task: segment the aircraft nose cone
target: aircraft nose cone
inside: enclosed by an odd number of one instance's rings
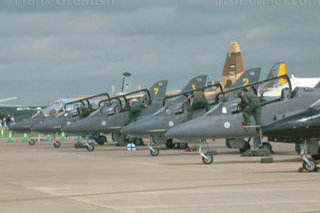
[[[135,122],[133,123],[128,125],[122,128],[122,133],[127,134],[137,134],[142,133],[148,130],[148,125],[144,124],[140,122]]]
[[[33,131],[43,131],[44,127],[45,126],[41,123],[40,123],[33,125],[32,128]]]
[[[192,129],[190,124],[189,125],[189,122],[178,125],[172,128],[167,131],[166,136],[170,138],[174,138],[189,137],[191,136]]]
[[[15,131],[26,131],[31,129],[31,123],[27,121],[21,121],[21,122],[14,124],[10,127],[10,130]]]
[[[107,122],[103,120],[99,119],[101,118],[87,117],[89,118],[86,118],[72,122],[63,127],[62,131],[64,132],[75,133],[85,133],[98,132],[102,132],[104,126],[105,127],[107,123]]]
[[[149,131],[161,129],[165,128],[163,124],[165,123],[160,119],[153,117],[147,117],[140,120],[134,122],[122,128],[122,133],[127,134],[145,134],[149,132]]]
[[[58,120],[47,120],[41,123],[35,124],[36,125],[32,126],[32,130],[40,132],[56,132],[60,131],[61,127],[62,126],[60,121]]]

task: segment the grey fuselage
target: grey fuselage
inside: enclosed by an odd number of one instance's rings
[[[243,121],[243,116],[241,112],[233,113],[235,111],[229,108],[222,103],[214,109],[205,114],[205,115],[180,125],[168,131],[166,136],[176,138],[197,138],[201,139],[208,138],[237,138],[256,137],[258,133],[256,128],[241,128]],[[281,99],[268,104],[262,107],[262,126],[270,125],[270,124],[289,116],[303,112],[309,106],[315,102],[320,98],[320,90],[318,89],[297,88],[292,98],[281,98]],[[222,112],[223,107],[226,107],[225,113]],[[254,119],[251,117],[251,123],[254,124]]]

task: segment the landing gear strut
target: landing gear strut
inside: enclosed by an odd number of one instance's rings
[[[149,140],[148,147],[150,151],[151,156],[158,156],[159,154],[159,148],[154,147],[153,143],[153,139],[150,135]]]
[[[301,152],[300,154],[303,161],[302,167],[308,171],[309,172],[315,171],[316,169],[316,165],[314,161],[307,158],[308,148],[307,141],[305,140],[304,142],[300,144],[300,148]]]
[[[211,154],[208,152],[206,153],[202,152],[202,149],[204,145],[207,150],[208,151],[209,151],[209,149],[206,139],[201,139],[201,141],[199,147],[199,152],[202,157],[202,162],[205,164],[212,164],[213,162],[213,158],[212,154]]]

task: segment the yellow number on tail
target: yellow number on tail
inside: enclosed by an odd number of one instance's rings
[[[153,95],[157,95],[159,90],[159,88],[154,88],[155,94]]]
[[[195,90],[196,88],[195,84],[192,84],[192,89]]]
[[[244,78],[243,81],[244,82],[243,86],[245,86],[249,83],[249,79],[248,78]]]

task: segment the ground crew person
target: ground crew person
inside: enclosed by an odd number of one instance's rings
[[[190,98],[193,98],[193,102],[188,111],[187,118],[187,120],[191,120],[193,115],[194,111],[200,109],[205,108],[207,112],[209,109],[209,104],[205,96],[204,91],[205,90],[201,89],[197,91],[194,91],[192,95],[187,98],[187,102]]]
[[[128,124],[133,120],[137,118],[142,110],[142,109],[146,107],[146,105],[137,100],[133,100],[130,104],[130,109],[129,116],[125,124],[126,125]]]
[[[84,118],[90,115],[91,111],[89,108],[85,107],[77,107],[77,111],[80,118]]]
[[[261,106],[258,98],[254,92],[246,89],[239,93],[239,96],[241,100],[240,105],[239,103],[241,110],[242,108],[244,122],[242,124],[247,126],[251,124],[250,120],[250,116],[253,115],[256,123],[256,125],[261,125]]]

